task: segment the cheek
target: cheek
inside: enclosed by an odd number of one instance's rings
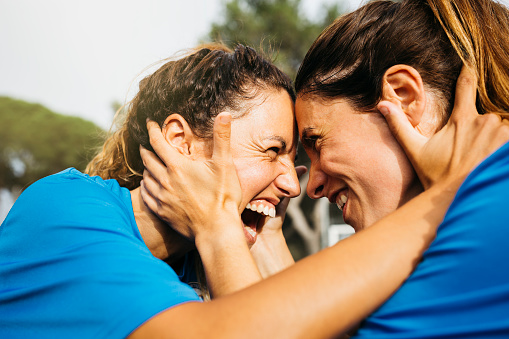
[[[365,184],[362,188],[364,199],[361,199],[365,209],[371,210],[372,220],[369,220],[368,224],[374,222],[392,212],[410,199],[419,192],[414,191],[416,178],[415,173],[404,153],[393,150],[389,152],[383,152],[379,150],[377,161],[371,163],[371,166],[364,166],[363,176],[357,179]]]
[[[251,161],[247,161],[240,159],[234,161],[236,168],[243,195],[243,199],[246,203],[248,202],[271,184],[274,179],[272,173],[271,167],[269,164],[265,164],[261,162]]]

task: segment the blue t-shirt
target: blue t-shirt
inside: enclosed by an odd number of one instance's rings
[[[421,262],[411,276],[391,298],[363,322],[356,338],[388,338],[392,339],[437,338],[509,338],[509,152],[509,144],[506,144],[483,162],[470,174],[460,188],[443,221],[438,230],[436,239],[425,253]]]
[[[27,188],[18,199],[0,228],[0,338],[123,338],[157,313],[180,303],[200,300],[191,287],[181,281],[173,269],[164,262],[154,257],[145,244],[140,234],[134,218],[130,193],[127,189],[120,187],[116,181],[87,176],[74,169],[70,169],[42,179]]]

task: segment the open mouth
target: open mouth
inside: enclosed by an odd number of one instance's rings
[[[271,204],[259,200],[257,201],[252,201],[248,203],[245,209],[241,214],[241,218],[244,225],[244,232],[247,240],[249,244],[254,244],[256,240],[257,235],[257,231],[260,231],[262,225],[266,217],[272,217],[272,218],[276,216],[275,207]]]

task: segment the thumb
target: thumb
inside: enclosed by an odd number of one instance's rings
[[[450,118],[451,121],[469,118],[475,118],[478,114],[476,109],[477,81],[477,77],[474,69],[467,65],[464,65],[457,80],[455,96],[455,101],[453,111]]]
[[[412,161],[427,141],[428,139],[421,134],[414,128],[401,108],[389,101],[381,101],[377,107],[381,114],[384,116],[393,135],[402,147],[407,155]]]
[[[222,160],[226,162],[231,157],[230,148],[231,126],[231,114],[223,112],[219,114],[216,118],[214,123],[213,140],[213,158],[218,160]]]

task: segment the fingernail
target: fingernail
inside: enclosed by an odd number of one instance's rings
[[[220,118],[220,122],[223,124],[227,124],[231,122],[231,115],[227,114],[229,115],[223,115],[218,118]]]

